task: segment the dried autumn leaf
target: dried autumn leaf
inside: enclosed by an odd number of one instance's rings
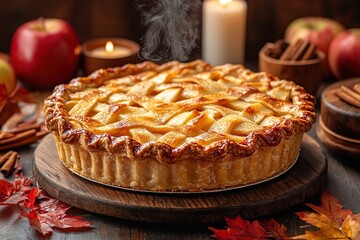
[[[256,220],[251,223],[250,222],[245,220],[238,216],[234,219],[225,218],[227,225],[228,225],[226,230],[221,230],[213,228],[208,228],[214,232],[213,236],[220,240],[250,240],[255,239],[262,240],[266,240],[267,234],[265,230],[260,226],[259,221]]]
[[[67,211],[72,207],[56,199],[52,198],[48,198],[48,199],[40,203],[39,206],[38,210],[42,212],[45,212],[49,214],[56,214],[56,216],[61,217],[65,215]]]
[[[16,205],[22,203],[28,199],[27,193],[31,191],[31,187],[30,186],[32,182],[32,180],[27,178],[18,178],[14,180],[13,185],[8,182],[4,180],[0,180],[0,205]]]
[[[343,207],[337,199],[328,192],[326,190],[321,197],[321,206],[316,206],[312,204],[306,204],[311,208],[317,213],[305,212],[300,212],[296,213],[302,220],[318,228],[318,231],[306,231],[304,235],[293,237],[293,239],[355,239],[360,239],[360,219],[359,214],[354,215],[351,210],[347,209],[343,209]]]
[[[27,195],[27,199],[25,201],[24,206],[29,209],[34,207],[35,206],[35,202],[41,191],[40,189],[36,188],[32,188],[28,194]]]
[[[2,179],[0,179],[0,203],[8,198],[13,193],[14,189],[13,185],[10,183]]]
[[[30,225],[38,231],[45,236],[49,235],[53,232],[53,228],[65,229],[80,230],[91,227],[91,223],[83,220],[82,217],[76,216],[69,216],[65,213],[72,207],[55,199],[49,198],[41,203],[36,207],[29,212],[22,211],[21,214],[22,216],[28,218]]]
[[[351,236],[350,240],[351,239],[360,239],[360,214],[357,214],[357,216],[355,215],[348,215],[345,219],[341,227],[342,231],[347,235],[345,236]]]
[[[13,181],[13,185],[17,192],[18,191],[29,192],[31,189],[32,188],[31,185],[33,182],[33,180],[29,178],[17,178]]]
[[[21,101],[24,102],[33,102],[35,101],[30,98],[28,90],[26,88],[22,87],[19,85],[17,85],[15,89],[9,94],[7,92],[5,84],[0,84],[0,103],[6,101],[17,103]]]
[[[269,220],[261,221],[261,225],[265,230],[267,232],[267,236],[272,238],[275,239],[283,239],[281,240],[289,239],[289,238],[286,233],[287,229],[283,224],[279,224],[276,220],[272,219]]]
[[[303,212],[299,213],[295,213],[299,216],[299,218],[308,223],[320,229],[317,231],[307,231],[306,230],[305,235],[302,235],[294,237],[294,239],[348,239],[342,232],[339,225],[333,220],[326,216],[326,215],[308,212]]]
[[[35,187],[31,187],[32,179],[24,178],[22,174],[18,174],[18,178],[16,178],[12,184],[4,180],[0,180],[0,205],[18,205],[22,211],[20,212],[21,216],[28,218],[30,225],[44,235],[48,235],[52,233],[54,228],[74,230],[80,230],[91,227],[91,223],[83,220],[82,217],[76,216],[69,216],[66,212],[72,207],[68,205],[50,197],[43,191]]]
[[[337,199],[327,191],[322,192],[321,201],[321,205],[319,206],[314,205],[309,203],[305,204],[308,206],[318,213],[323,214],[328,217],[332,219],[340,226],[347,216],[353,214],[351,210],[347,209],[343,209],[343,207]]]
[[[24,217],[27,217],[29,221],[30,226],[32,227],[45,236],[51,234],[53,231],[51,226],[45,222],[46,223],[42,223],[42,221],[38,218],[38,214],[35,213],[37,212],[31,211],[29,213],[23,212],[20,214]]]
[[[29,95],[29,91],[25,88],[18,85],[17,85],[13,92],[9,94],[8,98],[12,100],[13,101],[17,102],[21,101],[26,102],[33,102],[35,101],[31,99]]]

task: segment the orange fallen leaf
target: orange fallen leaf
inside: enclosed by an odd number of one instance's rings
[[[321,201],[321,205],[317,206],[308,203],[306,205],[313,209],[317,213],[307,212],[308,211],[296,213],[302,220],[318,228],[318,231],[306,231],[304,235],[300,235],[292,238],[295,239],[310,239],[314,240],[331,239],[343,239],[360,240],[360,214],[354,214],[351,210],[347,209],[343,209],[343,207],[337,199],[328,192],[326,191],[322,194]]]

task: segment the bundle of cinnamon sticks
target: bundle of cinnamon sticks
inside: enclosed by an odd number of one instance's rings
[[[0,172],[5,176],[9,176],[13,171],[15,167],[16,163],[16,162],[19,158],[20,157],[18,153],[15,151],[9,150],[11,151],[9,151],[2,155],[0,155]]]
[[[37,142],[40,139],[48,133],[48,131],[46,130],[41,129],[41,125],[35,123],[33,124],[27,124],[16,128],[11,131],[5,132],[0,131],[0,151],[4,151],[8,150],[33,143]]]
[[[338,89],[336,89],[335,94],[342,100],[356,107],[360,108],[360,84],[357,84],[351,89],[345,86],[342,86]]]
[[[16,127],[9,131],[0,131],[0,172],[5,176],[9,176],[13,171],[16,166],[16,164],[20,157],[18,152],[12,150],[12,149],[23,146],[31,144],[36,142],[47,134],[49,132],[45,129],[43,129],[42,125],[35,122],[31,123],[21,123],[16,125]],[[4,151],[8,152],[2,153]]]
[[[267,55],[273,58],[286,61],[295,61],[308,60],[313,59],[317,57],[316,53],[317,49],[317,46],[304,39],[299,39],[294,43],[287,43],[287,42],[283,40],[279,40],[275,42],[272,48],[268,49]]]

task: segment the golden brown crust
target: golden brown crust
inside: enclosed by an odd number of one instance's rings
[[[63,142],[69,144],[79,144],[86,150],[92,152],[106,151],[114,155],[126,157],[133,160],[155,159],[161,162],[174,162],[192,159],[207,161],[225,161],[229,159],[250,156],[255,150],[278,145],[284,137],[289,137],[309,131],[315,119],[314,97],[305,92],[303,88],[291,82],[280,80],[266,73],[254,73],[238,65],[228,65],[221,67],[214,67],[200,60],[188,63],[171,62],[163,65],[159,65],[149,62],[134,65],[130,64],[117,68],[102,69],[95,72],[91,76],[73,79],[70,83],[57,86],[52,95],[45,100],[44,108],[47,128],[55,134]],[[260,102],[268,104],[270,108],[276,108],[279,114],[275,123],[269,126],[263,126],[244,136],[239,140],[229,139],[225,137],[209,144],[203,144],[201,140],[197,141],[186,141],[182,144],[174,147],[162,142],[151,141],[142,143],[132,138],[122,126],[126,129],[130,122],[120,121],[115,125],[116,131],[101,132],[102,128],[97,127],[99,123],[91,117],[75,117],[70,114],[66,106],[72,94],[82,92],[90,88],[100,88],[104,83],[109,84],[110,79],[117,79],[128,76],[131,84],[143,81],[141,74],[152,74],[158,75],[164,72],[176,73],[176,76],[190,77],[194,74],[207,73],[220,76],[212,76],[213,79],[228,77],[241,78],[243,82],[240,87],[232,87],[225,92],[229,97],[234,96],[250,102]],[[289,100],[285,101],[269,95],[268,92],[280,85],[290,91]],[[246,108],[243,114],[252,114],[253,108]],[[131,99],[135,101],[143,97],[138,95],[131,95]],[[97,126],[93,129],[101,129],[95,131],[87,126]],[[193,100],[191,100],[190,104],[198,104]],[[83,127],[75,127],[76,124],[85,126]],[[94,93],[101,96],[101,91]],[[220,103],[221,99],[212,102]],[[115,107],[121,110],[121,105]],[[201,97],[197,101],[204,101]],[[261,88],[266,88],[265,93]]]
[[[94,152],[91,153],[85,150],[78,144],[67,145],[55,136],[55,140],[60,158],[66,167],[72,171],[88,179],[104,184],[117,186],[121,188],[161,192],[198,192],[220,190],[236,188],[246,186],[270,179],[288,170],[295,162],[298,156],[303,134],[298,134],[289,138],[285,138],[275,147],[257,149],[252,155],[242,158],[235,157],[217,161],[197,161],[193,159],[189,159],[182,161],[178,161],[171,164],[163,164],[155,159],[131,160],[126,157],[114,155],[109,155],[106,151]]]

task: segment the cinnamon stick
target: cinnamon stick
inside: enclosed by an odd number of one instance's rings
[[[27,138],[25,138],[21,140],[16,142],[12,142],[8,144],[2,145],[0,145],[0,151],[2,151],[10,149],[15,148],[26,145],[31,144],[36,142],[47,134],[48,134],[48,131],[44,131],[42,130],[31,136]]]
[[[20,141],[9,143],[11,144],[0,145],[0,151],[2,151],[15,148],[26,145],[33,143],[35,143],[39,139],[36,135],[28,138],[26,138]]]
[[[302,41],[300,45],[299,45],[297,49],[294,50],[294,52],[293,56],[291,56],[289,60],[293,61],[300,60],[308,48],[309,44],[310,43],[306,41]]]
[[[13,152],[14,151],[9,151],[5,153],[5,154],[0,157],[0,167],[8,160],[10,156]]]
[[[301,60],[308,60],[312,59],[317,49],[317,46],[314,44],[309,44],[309,45],[306,51],[302,57]]]
[[[10,138],[14,136],[16,134],[8,132],[4,132],[0,131],[0,140],[3,139]]]
[[[279,60],[290,60],[293,56],[294,54],[302,44],[304,40],[300,39],[298,39],[294,44],[290,44],[286,49],[282,55],[281,55]]]
[[[29,130],[15,134],[15,136],[11,138],[1,139],[0,142],[0,146],[5,145],[11,143],[20,141],[36,135],[36,130],[34,129],[30,129],[32,130]]]
[[[360,100],[357,99],[347,93],[347,90],[344,91],[343,88],[344,90],[343,85],[339,90],[338,88],[336,92],[335,90],[335,94],[342,100],[350,104],[359,108],[360,108]],[[350,88],[349,90],[351,91]]]
[[[10,174],[14,169],[15,163],[18,157],[18,153],[16,152],[12,152],[10,156],[4,164],[0,169],[1,173],[6,177],[10,175]]]
[[[359,94],[356,92],[350,89],[345,86],[341,86],[341,89],[342,91],[350,96],[360,102],[360,94]]]
[[[9,131],[11,133],[17,134],[18,133],[34,129],[35,130],[37,131],[40,130],[40,124],[39,124],[35,122],[36,123],[22,123],[18,124],[15,128]]]
[[[359,94],[360,94],[360,84],[356,84],[353,88],[353,90]]]

